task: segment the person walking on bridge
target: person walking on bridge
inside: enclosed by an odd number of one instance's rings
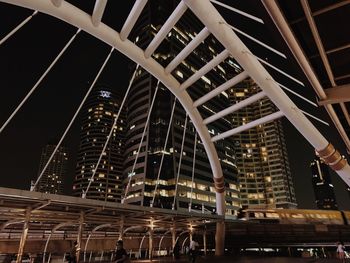
[[[199,246],[198,242],[196,242],[193,238],[192,241],[190,243],[190,253],[189,251],[191,260],[192,263],[195,263],[197,255],[198,254],[197,249]]]
[[[123,247],[123,242],[122,240],[118,240],[117,242],[115,256],[115,263],[127,263],[128,261],[128,256],[126,251]]]
[[[337,242],[337,248],[336,253],[337,251],[337,257],[342,261],[340,262],[345,262],[345,247],[342,242]]]

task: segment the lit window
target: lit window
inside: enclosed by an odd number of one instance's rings
[[[177,75],[181,78],[183,78],[183,73],[181,71],[177,70],[176,72],[176,76]]]

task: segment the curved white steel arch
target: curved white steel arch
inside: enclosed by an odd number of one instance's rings
[[[85,243],[84,252],[83,254],[84,262],[86,262],[86,252],[88,245],[89,242],[92,235],[98,230],[102,228],[109,227],[110,227],[113,225],[109,223],[106,224],[104,224],[96,226],[91,232],[88,237]]]
[[[46,241],[43,253],[43,261],[41,262],[45,263],[46,253],[50,239],[54,232],[55,232],[60,228],[65,226],[69,226],[77,224],[73,221],[67,221],[69,222],[64,222],[57,225],[53,228],[48,237]]]
[[[197,108],[193,106],[193,101],[189,95],[185,90],[180,90],[180,83],[170,74],[166,74],[164,68],[151,57],[147,59],[143,50],[127,39],[122,41],[118,32],[101,22],[95,27],[92,21],[92,16],[65,1],[60,1],[59,5],[55,5],[52,1],[46,0],[0,0],[0,1],[38,11],[55,17],[81,29],[116,49],[141,66],[164,84],[177,98],[191,119],[201,139],[210,163],[214,179],[222,179],[223,175],[221,165],[216,150],[206,126],[203,124],[203,120]],[[216,192],[216,207],[218,215],[225,215],[225,192]]]
[[[280,110],[294,126],[307,140],[327,163],[334,169],[346,184],[350,186],[350,167],[346,160],[340,155],[328,141],[304,115],[300,109],[295,105],[276,83],[271,76],[254,55],[249,50],[247,47],[231,29],[221,15],[208,0],[183,0],[193,12],[209,30],[231,54],[236,60],[265,93],[269,98]]]

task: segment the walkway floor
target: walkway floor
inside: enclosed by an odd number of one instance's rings
[[[337,259],[320,259],[302,258],[280,257],[271,257],[255,258],[243,257],[239,258],[225,257],[216,258],[218,257],[199,257],[196,261],[196,263],[214,263],[212,262],[221,263],[229,263],[233,262],[238,263],[340,263],[341,261]],[[176,261],[170,258],[166,258],[162,259],[155,259],[151,261],[147,260],[137,260],[131,262],[138,263],[145,262],[162,263],[176,262],[179,263],[189,263],[188,259],[184,258]],[[349,258],[347,262],[350,262]]]

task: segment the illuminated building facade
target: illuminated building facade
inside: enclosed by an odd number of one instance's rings
[[[252,208],[256,207],[267,208],[291,208],[296,207],[296,199],[290,170],[285,141],[281,119],[273,121],[234,135],[237,162],[240,184],[240,194],[242,206]],[[264,98],[238,111],[233,114],[233,122],[236,127],[276,112],[276,108],[269,99]],[[233,103],[241,101],[260,91],[252,80],[247,80],[229,90],[230,97]]]
[[[39,182],[38,181],[37,191],[46,193],[57,194],[63,194],[63,187],[64,177],[65,179],[67,174],[68,156],[67,150],[64,146],[60,146],[53,157],[42,176]],[[51,143],[43,147],[40,162],[38,176],[40,175],[57,145]]]
[[[119,97],[114,91],[107,87],[103,86],[96,86],[87,100],[82,110],[82,122],[80,136],[80,145],[77,159],[76,174],[73,186],[73,194],[76,196],[82,196],[83,191],[86,191],[88,184],[99,159],[108,135],[109,134],[120,107]],[[110,139],[106,149],[102,156],[101,160],[89,189],[86,194],[86,198],[94,199],[98,200],[120,202],[124,152],[124,136],[125,112],[123,109],[114,128]]]
[[[335,197],[333,185],[332,184],[328,166],[323,160],[316,156],[316,158],[311,162],[310,166],[312,173],[312,180],[315,196],[315,201],[318,209],[333,210],[337,210],[338,208]]]
[[[169,138],[160,175],[160,182],[155,193],[155,188],[172,107],[175,98],[161,83],[159,89],[151,115],[150,121],[134,171],[132,170],[140,141],[156,86],[157,80],[144,70],[138,69],[127,103],[128,107],[126,143],[125,184],[130,180],[130,188],[126,196],[126,202],[146,206],[150,205],[155,194],[154,207],[172,208],[174,197],[176,197],[175,209],[189,209],[189,203],[193,203],[191,209],[200,210],[211,212],[215,209],[215,192],[211,168],[203,146],[198,136],[196,155],[194,181],[192,185],[192,176],[194,152],[195,129],[189,120],[187,126],[177,191],[175,192],[186,113],[178,102],[176,105]],[[133,31],[130,39],[145,49],[166,20],[168,16],[175,8],[178,1],[153,0],[148,2]],[[188,44],[204,26],[188,11],[169,33],[167,37],[156,51],[153,56],[159,63],[165,66]],[[239,193],[233,141],[229,140],[217,142],[216,146],[223,170],[226,187],[226,196],[227,214],[234,215],[239,208]],[[172,71],[172,75],[181,83],[223,50],[214,37],[210,36],[199,47],[176,68]],[[195,100],[238,73],[240,69],[233,66],[232,61],[229,59],[207,74],[216,81],[214,83],[204,76],[189,88],[190,96]],[[228,95],[225,93],[211,100],[199,108],[203,118],[207,117],[221,110],[230,103]],[[227,120],[220,120],[208,125],[209,132],[214,135],[232,128],[232,124]]]

